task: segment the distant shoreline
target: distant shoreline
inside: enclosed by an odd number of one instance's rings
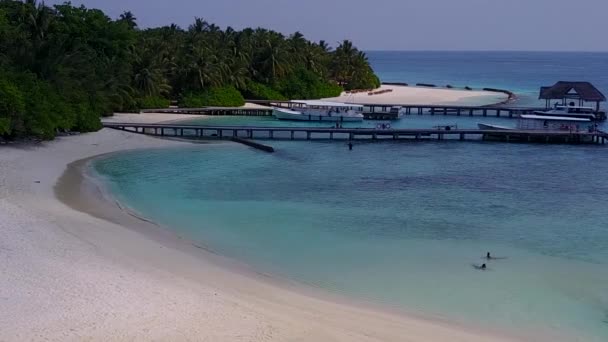
[[[380,88],[376,89],[373,93],[363,92],[352,93],[344,92],[339,97],[327,98],[322,99],[324,100],[351,103],[377,105],[460,105],[485,106],[498,105],[512,101],[514,94],[509,91],[490,88],[479,90],[469,90],[458,88],[443,88],[430,86],[411,86],[387,84],[382,84]]]

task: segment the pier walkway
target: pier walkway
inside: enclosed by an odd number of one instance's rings
[[[425,140],[487,140],[511,142],[529,142],[579,144],[605,144],[608,139],[608,133],[598,131],[594,132],[580,131],[576,132],[564,131],[510,130],[449,129],[384,129],[350,128],[300,127],[267,127],[245,126],[209,126],[203,125],[118,123],[103,123],[104,127],[142,134],[166,137],[177,137],[201,139],[230,139],[237,138],[267,140]]]
[[[522,114],[532,114],[536,111],[542,111],[547,109],[543,107],[510,107],[498,105],[492,106],[468,106],[446,105],[413,105],[363,104],[363,113],[365,119],[382,120],[392,120],[397,119],[396,115],[390,113],[390,109],[395,106],[404,107],[406,115],[439,115],[495,117],[512,118],[517,118]],[[217,107],[191,108],[174,108],[143,110],[143,112],[186,114],[205,115],[231,115],[254,116],[272,116],[272,107],[287,108],[291,108],[293,104],[288,101],[247,100],[247,102],[270,107],[268,108]]]

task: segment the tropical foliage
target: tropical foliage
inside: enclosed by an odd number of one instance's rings
[[[280,33],[260,28],[237,31],[229,27],[224,30],[197,17],[186,30],[174,25],[141,30],[133,13],[127,11],[114,20],[99,10],[76,7],[68,3],[49,7],[35,0],[0,0],[0,137],[34,136],[51,139],[58,131],[69,130],[90,131],[100,128],[99,117],[115,112],[168,106],[172,99],[185,106],[235,106],[243,104],[243,98],[263,99],[315,98],[337,96],[343,89],[374,88],[380,84],[364,54],[346,40],[333,50],[323,41],[317,43],[308,41],[299,31],[287,37]]]

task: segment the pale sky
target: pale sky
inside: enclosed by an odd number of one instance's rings
[[[264,27],[288,34],[299,30],[309,39],[317,41],[323,39],[335,46],[339,40],[350,39],[360,48],[366,50],[539,50],[562,51],[608,51],[608,0],[297,0],[76,0],[72,4],[83,4],[88,7],[101,9],[111,16],[116,17],[124,11],[129,10],[135,14],[141,27],[161,26],[175,23],[186,29],[196,16],[223,27],[230,26],[236,29],[247,27]],[[46,0],[47,4],[60,3],[64,1]]]

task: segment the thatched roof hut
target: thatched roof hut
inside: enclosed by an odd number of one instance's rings
[[[545,99],[548,108],[551,100],[562,100],[564,105],[574,100],[577,101],[581,107],[586,102],[595,102],[597,111],[599,111],[599,104],[606,101],[606,97],[594,86],[588,82],[576,82],[560,81],[553,85],[554,86],[541,87],[540,92],[539,99]]]

